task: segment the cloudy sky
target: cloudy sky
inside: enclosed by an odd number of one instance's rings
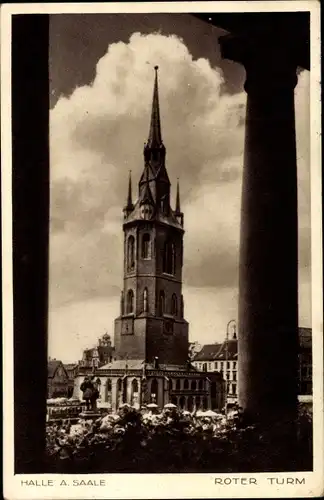
[[[113,321],[119,312],[119,300],[122,281],[122,210],[126,197],[128,171],[132,169],[134,192],[143,166],[143,145],[148,133],[154,74],[153,65],[159,65],[159,81],[162,133],[167,152],[167,167],[173,187],[179,176],[183,211],[185,215],[184,284],[185,315],[190,324],[190,339],[205,344],[223,340],[228,320],[237,317],[239,222],[246,96],[243,90],[244,70],[238,64],[221,60],[217,38],[224,32],[188,15],[55,15],[51,20],[50,55],[51,104],[50,121],[51,197],[49,355],[67,361],[80,359],[83,348],[94,345],[97,338],[106,331],[113,336]],[[309,74],[305,71],[300,74],[295,94],[299,191],[299,234],[300,326],[310,326],[310,223],[309,158]]]

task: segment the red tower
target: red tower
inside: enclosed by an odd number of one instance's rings
[[[150,128],[147,142],[144,147],[144,169],[138,185],[138,200],[133,205],[131,177],[129,179],[129,186],[126,206],[124,208],[124,282],[122,294],[120,315],[115,321],[115,339],[116,357],[140,360],[150,363],[157,357],[160,364],[175,365],[185,365],[188,358],[188,324],[184,317],[182,288],[183,246],[183,214],[180,209],[179,183],[177,187],[176,207],[174,211],[170,205],[170,183],[165,163],[166,150],[162,140],[159,105],[157,66],[155,69],[155,78]]]

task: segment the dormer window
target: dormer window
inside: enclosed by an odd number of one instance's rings
[[[140,214],[141,218],[145,220],[149,220],[152,218],[153,214],[153,208],[151,204],[147,203],[143,203],[140,208]]]

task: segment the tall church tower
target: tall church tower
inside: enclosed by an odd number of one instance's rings
[[[156,65],[151,118],[148,140],[144,147],[144,169],[138,185],[138,200],[133,204],[131,175],[129,179],[128,194],[124,211],[124,284],[121,296],[120,315],[115,321],[115,346],[117,359],[141,360],[150,364],[158,357],[158,364],[175,365],[185,365],[188,358],[188,324],[184,317],[184,308],[182,291],[183,243],[183,214],[180,208],[179,182],[177,186],[176,206],[174,211],[170,205],[170,182],[165,164],[166,150],[162,140],[159,105],[158,84],[158,68]]]

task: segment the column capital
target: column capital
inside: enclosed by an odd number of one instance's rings
[[[235,35],[229,34],[219,38],[222,57],[244,65],[246,72],[245,90],[249,93],[250,89],[251,90],[261,93],[278,90],[288,89],[293,90],[297,83],[297,72],[299,52],[299,48],[294,40],[290,40],[281,36],[259,35],[256,37],[244,35]]]

